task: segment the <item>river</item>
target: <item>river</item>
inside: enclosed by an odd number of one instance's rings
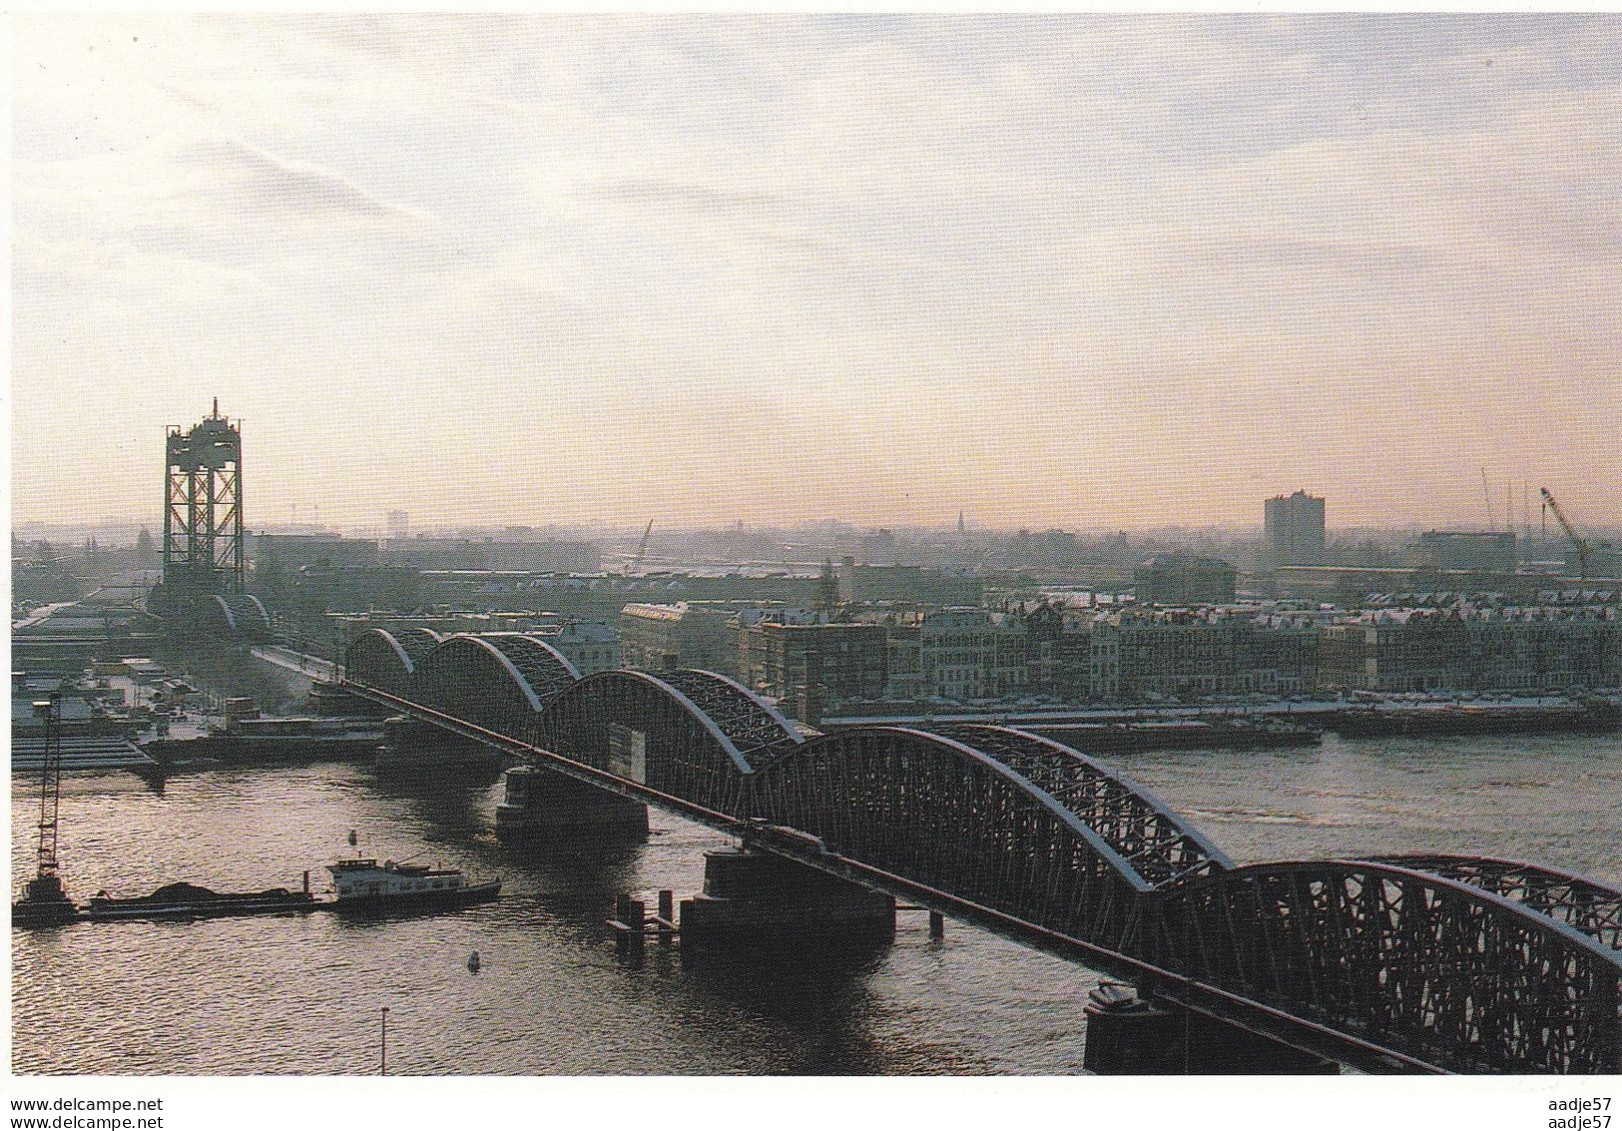
[[[20,1074],[375,1073],[381,1009],[388,1006],[390,1072],[428,1074],[763,1074],[1074,1073],[1083,1063],[1083,1005],[1095,974],[956,923],[932,941],[922,913],[901,912],[893,945],[853,954],[693,963],[651,944],[640,967],[620,963],[604,922],[616,891],[694,893],[702,884],[704,850],[728,843],[720,834],[655,811],[645,843],[566,849],[504,846],[491,831],[500,786],[495,770],[464,767],[428,775],[381,776],[367,765],[329,764],[206,771],[173,777],[159,789],[124,775],[67,775],[62,795],[60,853],[69,891],[81,901],[101,889],[132,896],[180,878],[228,891],[327,881],[321,865],[348,853],[351,828],[366,855],[460,864],[472,875],[502,875],[502,900],[453,914],[361,921],[329,914],[184,922],[91,924],[13,933],[13,1070]],[[1345,740],[1328,734],[1316,749],[1161,751],[1108,760],[1181,813],[1239,862],[1335,855],[1429,851],[1511,856],[1622,883],[1622,736]],[[13,890],[32,872],[38,786],[23,775],[12,779]],[[471,950],[482,956],[477,974],[466,968]]]

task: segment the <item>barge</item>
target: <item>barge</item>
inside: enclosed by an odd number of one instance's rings
[[[116,898],[103,891],[92,897],[83,911],[83,917],[93,921],[104,921],[133,919],[206,918],[285,913],[302,913],[315,910],[322,906],[309,891],[307,886],[301,891],[277,888],[245,893],[223,893],[185,882],[166,884],[145,897]]]
[[[1124,722],[1092,722],[1046,725],[1025,724],[1023,728],[1086,752],[1111,753],[1131,753],[1153,750],[1199,748],[1260,748],[1316,745],[1321,739],[1321,730],[1314,726],[1251,718],[1234,721],[1178,718]]]
[[[1602,701],[1588,704],[1568,703],[1532,706],[1507,706],[1446,704],[1439,706],[1401,706],[1373,705],[1336,712],[1327,719],[1327,726],[1340,735],[1350,737],[1424,736],[1580,732],[1609,732],[1622,728],[1622,705]]]

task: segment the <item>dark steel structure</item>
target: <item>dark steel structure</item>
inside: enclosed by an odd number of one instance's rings
[[[166,434],[165,508],[162,551],[163,577],[148,598],[147,609],[182,632],[247,639],[267,639],[272,622],[260,599],[246,592],[241,429],[220,415],[216,398],[211,415],[187,431],[171,425]]]
[[[245,569],[240,430],[219,413],[216,398],[211,415],[188,431],[170,425],[166,435],[166,481],[162,579],[173,590],[204,594],[237,594],[245,590]]]
[[[1133,782],[1061,743],[1005,727],[863,728],[809,737],[735,682],[711,673],[610,671],[580,679],[537,638],[515,633],[412,640],[378,630],[358,638],[346,654],[346,686],[357,693],[542,766],[742,836],[756,846],[1137,982],[1148,994],[1370,1071],[1605,1073],[1622,1069],[1622,891],[1526,863],[1451,856],[1289,862],[1237,867],[1206,838]]]

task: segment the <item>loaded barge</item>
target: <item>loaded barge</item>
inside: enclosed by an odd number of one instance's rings
[[[302,889],[273,888],[255,892],[221,892],[186,882],[168,883],[146,896],[119,899],[102,890],[81,908],[62,896],[47,905],[37,898],[13,905],[14,924],[21,926],[52,925],[83,920],[97,922],[215,918],[333,911],[378,914],[455,909],[498,898],[502,885],[500,878],[469,884],[459,869],[361,859],[340,861],[327,867],[336,881],[332,898],[317,898],[309,889],[309,875],[306,871]]]
[[[1549,705],[1472,705],[1452,703],[1437,705],[1374,705],[1337,711],[1327,718],[1327,727],[1346,737],[1430,736],[1570,732],[1609,732],[1622,728],[1622,704],[1598,701],[1589,703],[1564,703]]]
[[[278,888],[248,893],[222,893],[185,882],[168,883],[147,896],[131,898],[116,898],[103,891],[94,896],[83,910],[82,917],[95,921],[127,919],[205,918],[284,913],[303,913],[318,909],[322,906],[308,890],[308,872],[301,892]]]

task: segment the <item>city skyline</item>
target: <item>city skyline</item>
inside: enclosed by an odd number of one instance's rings
[[[14,41],[13,522],[158,511],[157,436],[203,417],[211,397],[244,426],[246,503],[253,527],[308,519],[362,528],[401,508],[421,527],[499,521],[695,526],[840,518],[863,526],[948,526],[962,509],[987,527],[1077,530],[1260,525],[1262,500],[1301,488],[1328,499],[1329,527],[1486,528],[1485,488],[1502,529],[1504,493],[1549,486],[1585,529],[1622,525],[1618,375],[1622,141],[1607,125],[1622,107],[1622,23],[1611,16],[1150,18],[18,17]]]

